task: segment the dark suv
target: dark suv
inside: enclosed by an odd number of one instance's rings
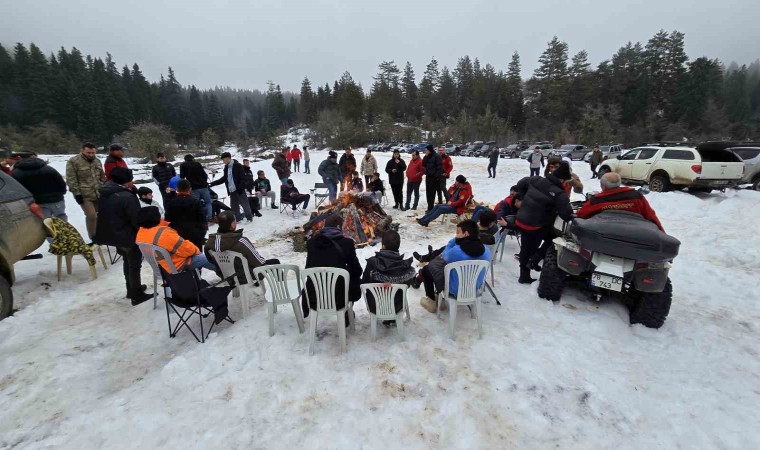
[[[13,300],[11,287],[15,279],[13,265],[41,246],[46,236],[42,220],[43,216],[39,206],[35,203],[31,194],[18,181],[0,171],[0,320],[8,316],[12,312]]]

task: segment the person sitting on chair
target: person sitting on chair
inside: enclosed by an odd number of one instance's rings
[[[351,185],[351,189],[356,192],[360,192],[364,191],[363,181],[362,180],[360,176],[358,171],[353,171],[352,174]]]
[[[310,198],[310,194],[301,194],[295,186],[292,179],[288,179],[286,185],[281,188],[281,203],[289,204],[294,212],[296,211],[297,207],[300,203],[304,203],[301,210],[302,214],[307,215],[306,208],[307,210]]]
[[[381,250],[372,257],[368,258],[361,282],[364,283],[410,284],[416,275],[416,271],[412,266],[412,258],[406,259],[399,252],[401,240],[399,233],[392,230],[385,230],[382,235]],[[394,298],[394,304],[396,313],[403,311],[403,292],[398,292]],[[376,313],[375,299],[369,291],[366,298],[369,311],[374,314]],[[386,325],[395,321],[387,321]]]
[[[212,221],[216,221],[216,217],[218,216],[221,211],[229,211],[233,210],[223,202],[219,200],[219,196],[214,190],[210,190],[210,196],[212,200]]]
[[[218,226],[217,233],[210,234],[204,248],[204,253],[209,261],[215,261],[209,252],[213,251],[215,252],[230,251],[240,253],[246,259],[249,270],[248,279],[252,278],[253,270],[264,265],[280,264],[279,259],[264,259],[258,252],[251,241],[246,237],[243,236],[243,229],[237,229],[237,222],[232,211],[223,211],[217,216]],[[238,278],[242,282],[244,273],[242,267],[236,264],[236,271]],[[221,276],[221,271],[216,267],[217,274]]]
[[[458,175],[454,184],[448,189],[449,197],[448,203],[436,205],[431,211],[416,221],[421,225],[427,227],[427,225],[441,215],[454,213],[460,215],[465,212],[467,203],[473,196],[472,188],[470,184],[463,175]]]
[[[324,267],[338,268],[347,270],[350,277],[347,300],[342,294],[345,289],[342,278],[336,282],[336,295],[335,303],[338,310],[345,307],[347,301],[356,302],[361,298],[360,286],[361,282],[362,268],[357,256],[354,241],[344,236],[341,230],[343,219],[340,215],[334,214],[326,218],[322,229],[307,241],[307,254],[305,268]],[[305,286],[311,305],[307,305],[307,295],[302,295],[302,306],[304,317],[308,317],[310,307],[316,309],[316,292],[312,282],[307,280]],[[346,327],[350,322],[346,320]]]
[[[421,270],[421,274],[426,296],[421,299],[421,306],[432,313],[437,312],[436,294],[443,290],[445,282],[445,265],[450,263],[467,260],[477,260],[490,261],[491,255],[490,250],[480,241],[478,225],[473,220],[465,220],[457,224],[456,237],[450,240],[441,255],[435,258]],[[458,291],[458,281],[455,274],[451,274],[449,289],[450,293],[455,295]],[[477,282],[477,287],[481,288],[485,279],[485,274],[481,274]]]
[[[215,266],[200,251],[198,247],[189,240],[185,240],[172,228],[161,224],[161,216],[157,207],[150,206],[140,209],[137,220],[139,228],[136,237],[136,244],[151,244],[165,249],[169,254],[173,264],[177,271],[189,269],[202,269],[215,270]],[[166,272],[170,273],[169,264],[162,258],[157,261]]]
[[[177,197],[169,201],[166,207],[165,219],[169,222],[171,227],[182,237],[194,243],[198,249],[202,247],[208,228],[205,212],[198,199],[194,198],[191,194],[192,190],[190,181],[183,179],[177,183]]]
[[[260,205],[262,205],[262,198],[267,196],[270,200],[272,210],[273,209],[277,209],[278,207],[275,202],[276,198],[276,195],[274,191],[272,191],[270,181],[266,178],[265,173],[262,169],[257,172],[257,178],[254,182],[254,192],[255,196],[259,199]]]
[[[514,198],[517,194],[517,186],[512,186],[510,189],[509,195],[497,203],[492,210],[496,213],[497,219],[510,215],[516,214],[516,209],[512,213],[512,207],[514,200]],[[483,205],[477,205],[473,211],[472,220],[478,222],[480,215],[486,210],[491,208]]]
[[[496,222],[496,213],[488,209],[480,215],[478,223],[479,238],[484,245],[491,245],[495,244],[495,236],[499,229],[499,228]],[[425,263],[432,261],[436,257],[442,254],[446,248],[445,246],[435,250],[429,244],[428,249],[428,254],[422,255],[416,252],[413,252],[413,256],[417,261]]]
[[[140,206],[143,208],[150,206],[153,206],[158,208],[161,215],[163,216],[164,212],[163,208],[161,206],[157,201],[153,199],[153,191],[147,187],[143,186],[137,189],[138,197],[140,201]]]
[[[367,186],[367,191],[372,193],[373,197],[377,203],[385,194],[385,189],[379,173],[375,172],[372,176],[371,181]]]

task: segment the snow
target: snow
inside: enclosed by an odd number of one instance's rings
[[[163,305],[154,311],[149,302],[133,308],[123,296],[125,289],[121,267],[98,268],[98,280],[92,282],[81,258],[74,259],[74,273],[56,282],[54,257],[17,263],[16,314],[0,324],[0,448],[390,448],[716,448],[759,448],[760,359],[758,355],[760,247],[752,236],[758,224],[760,193],[734,191],[697,196],[684,193],[648,194],[666,229],[684,243],[670,273],[674,288],[673,308],[661,330],[628,325],[627,309],[615,301],[596,303],[577,290],[567,290],[559,306],[537,298],[535,286],[517,285],[516,241],[508,241],[504,261],[496,264],[496,290],[503,307],[486,297],[482,340],[478,340],[476,324],[465,312],[458,315],[456,342],[448,338],[447,318],[438,319],[419,306],[422,289],[408,291],[412,319],[404,342],[399,341],[395,329],[381,328],[377,342],[370,341],[368,315],[363,301],[356,304],[357,331],[348,333],[348,353],[340,355],[335,318],[320,318],[316,355],[308,356],[308,331],[300,336],[291,310],[285,306],[276,317],[276,335],[268,337],[265,304],[257,303],[248,319],[242,319],[240,305],[232,301],[231,314],[238,322],[219,326],[205,344],[197,344],[187,331],[170,340]],[[265,208],[263,218],[242,226],[263,256],[303,266],[306,254],[293,252],[287,231],[306,222]],[[499,160],[497,180],[487,179],[486,159],[454,157],[455,173],[469,177],[478,201],[498,202],[528,169],[524,160]],[[454,233],[454,224],[436,222],[426,229],[415,224],[413,212],[388,209],[399,224],[405,254],[443,245]],[[320,180],[316,169],[327,152],[311,152],[312,175],[297,173],[292,177],[303,193]],[[85,231],[83,213],[68,194],[68,215],[79,231]],[[589,191],[599,189],[586,164],[573,164]],[[276,181],[270,160],[251,164]],[[67,157],[50,156],[51,165],[63,172]],[[358,250],[362,262],[379,248]],[[381,169],[391,154],[375,153]],[[150,269],[143,265],[143,283],[151,280]],[[419,214],[425,206],[424,185]]]

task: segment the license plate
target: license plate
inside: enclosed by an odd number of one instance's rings
[[[715,185],[725,185],[729,184],[729,181],[727,180],[721,180],[717,181],[713,181],[712,184]]]
[[[618,292],[622,291],[623,283],[623,279],[619,277],[612,276],[597,272],[594,272],[591,277],[591,285],[595,287],[614,291]]]

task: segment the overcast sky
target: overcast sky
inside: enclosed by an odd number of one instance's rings
[[[205,88],[224,86],[265,90],[267,79],[281,85],[284,90],[298,90],[304,76],[308,76],[314,86],[335,81],[346,69],[368,90],[379,62],[393,59],[401,69],[407,60],[413,64],[418,80],[433,55],[441,65],[455,66],[458,57],[467,54],[504,71],[513,51],[521,53],[524,77],[531,75],[547,42],[555,35],[569,44],[571,55],[585,48],[593,65],[609,57],[628,40],[645,42],[660,29],[684,31],[688,57],[706,56],[727,62],[749,63],[760,57],[760,0],[660,0],[655,2],[595,0],[532,0],[516,2],[501,0],[372,0],[205,0],[89,0],[0,0],[0,43],[8,49],[18,42],[38,44],[46,53],[75,46],[85,54],[103,57],[110,51],[119,67],[137,62],[149,80],[154,81],[171,66],[182,84]]]

